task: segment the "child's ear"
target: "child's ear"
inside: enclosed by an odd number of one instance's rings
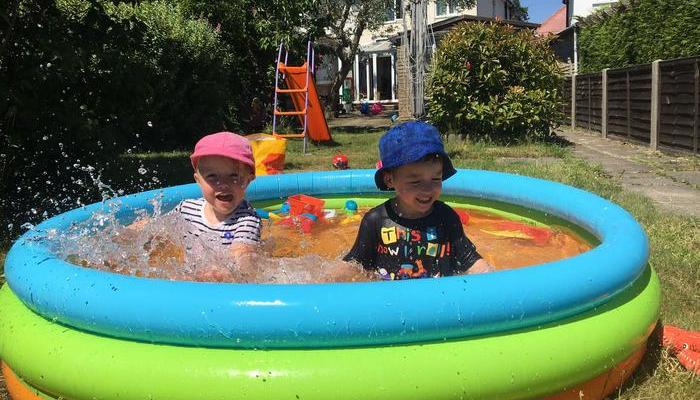
[[[393,183],[393,176],[390,171],[385,171],[383,174],[383,178],[384,182],[387,187],[388,188],[392,189],[394,188]]]

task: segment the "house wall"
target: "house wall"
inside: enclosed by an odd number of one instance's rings
[[[506,17],[505,8],[505,0],[478,0],[476,8],[476,15],[484,17],[499,17],[503,19],[507,18]]]
[[[589,15],[594,11],[599,8],[608,6],[619,1],[617,0],[569,0],[572,4],[569,8],[569,15],[567,15],[568,21],[570,21],[570,24],[576,24],[576,17],[585,17]]]
[[[455,13],[439,16],[437,14],[436,1],[430,1],[427,6],[427,23],[431,24],[437,21],[458,15],[475,15],[489,17],[497,15],[504,17],[504,10],[505,4],[504,0],[478,0],[477,6],[469,9],[461,10]],[[366,45],[378,39],[385,38],[401,33],[403,30],[403,24],[402,19],[395,19],[397,20],[385,22],[379,29],[371,31],[367,30],[364,32],[360,40],[360,46]],[[493,11],[492,8],[487,9],[482,7],[484,9],[479,11],[479,5],[481,2],[491,4],[495,2],[501,14],[492,15]],[[407,22],[410,29],[410,18]],[[488,12],[488,14],[481,14],[480,12]]]

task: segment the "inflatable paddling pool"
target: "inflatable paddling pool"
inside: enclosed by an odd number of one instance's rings
[[[0,352],[8,385],[14,398],[114,399],[337,398],[487,398],[512,399],[575,395],[584,387],[588,398],[600,398],[614,389],[635,369],[658,315],[660,294],[657,277],[647,265],[648,243],[642,229],[625,210],[590,193],[552,182],[495,172],[461,170],[443,187],[443,195],[468,204],[487,204],[496,209],[537,210],[537,214],[567,220],[594,235],[601,244],[578,256],[535,266],[489,274],[404,281],[299,285],[266,285],[169,281],[133,277],[77,267],[51,255],[43,238],[112,205],[97,204],[56,216],[20,238],[8,253],[5,265],[7,284],[0,292]],[[272,205],[295,193],[354,199],[364,206],[383,201],[373,182],[373,170],[353,170],[258,177],[246,195],[257,205]],[[117,218],[128,220],[136,209],[149,207],[153,191],[112,200],[120,204]],[[183,198],[200,196],[196,184],[163,189],[163,208],[170,208]]]

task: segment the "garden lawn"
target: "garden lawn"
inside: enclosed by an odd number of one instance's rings
[[[697,302],[700,285],[700,219],[660,211],[650,199],[638,194],[623,190],[619,182],[597,166],[573,156],[565,143],[557,141],[509,146],[465,143],[451,138],[446,145],[456,168],[474,168],[503,171],[557,181],[593,192],[624,207],[641,223],[649,236],[651,247],[650,263],[658,273],[663,289],[662,322],[700,331],[700,309]],[[658,346],[656,339],[652,339],[647,353],[640,368],[617,395],[616,399],[691,399],[700,393],[700,378],[682,368],[677,361]],[[310,145],[306,154],[302,154],[302,143],[298,140],[290,140],[287,147],[286,172],[332,170],[332,158],[339,150],[349,157],[350,168],[374,168],[378,157],[377,143],[382,131],[367,131],[355,132],[336,130],[332,133],[336,144],[318,146]],[[187,152],[143,155],[129,155],[121,158],[123,167],[114,169],[122,172],[112,177],[113,188],[142,178],[136,170],[141,166],[152,172],[160,186],[169,186],[193,181]],[[0,260],[4,260],[5,252],[0,250]],[[0,399],[4,394],[0,388]]]

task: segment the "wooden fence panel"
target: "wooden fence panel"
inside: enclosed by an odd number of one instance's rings
[[[570,124],[571,118],[571,82],[572,80],[570,76],[567,76],[562,79],[562,88],[561,86],[562,100],[563,98],[561,109],[563,115],[563,119],[562,124]]]
[[[629,138],[628,121],[628,74],[626,70],[608,70],[607,104],[608,108],[607,114],[608,118],[607,125],[608,135]]]
[[[699,86],[698,65],[700,61],[700,57],[695,57],[661,62],[659,75],[660,83],[660,106],[659,141],[661,145],[692,151],[698,153],[698,110]]]
[[[576,125],[591,130],[596,130],[600,131],[601,127],[601,112],[602,90],[602,73],[595,73],[593,74],[587,74],[577,75],[576,80]]]
[[[651,125],[651,65],[643,65],[629,69],[629,94],[630,130],[630,138],[648,143],[650,143]]]
[[[642,141],[649,144],[650,136],[651,65],[644,65],[624,69],[608,71],[608,92],[607,96],[608,116],[607,127],[609,135],[623,137],[628,140]]]
[[[700,154],[700,56],[658,62],[658,113],[654,118],[656,138],[659,142],[651,143],[652,129],[652,64],[641,65],[607,71],[607,88],[602,88],[602,73],[594,73],[575,75],[575,115],[571,116],[572,77],[565,77],[562,90],[563,100],[562,108],[565,118],[564,123],[571,123],[571,118],[575,118],[575,126],[591,130],[602,131],[602,122],[603,109],[606,109],[606,135],[641,142],[653,148],[659,145]],[[604,90],[606,94],[606,104],[602,104]]]

